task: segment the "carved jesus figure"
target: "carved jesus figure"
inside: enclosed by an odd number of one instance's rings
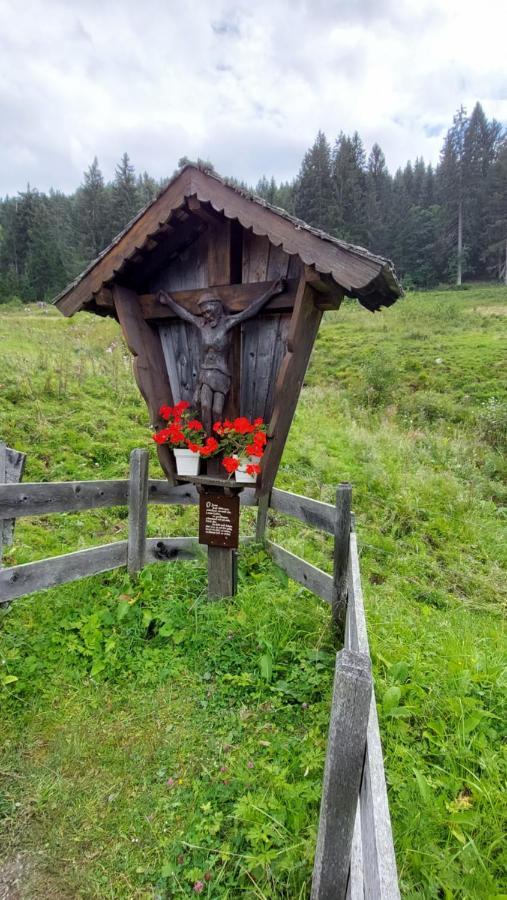
[[[160,291],[158,297],[160,303],[169,307],[176,316],[198,328],[201,338],[203,357],[198,376],[198,381],[194,395],[194,405],[199,410],[206,432],[211,435],[213,422],[221,419],[231,384],[231,374],[229,369],[228,360],[232,339],[231,330],[241,323],[255,316],[270,299],[286,289],[286,280],[278,277],[263,295],[256,299],[242,312],[235,314],[226,314],[222,302],[213,290],[209,290],[199,299],[198,304],[201,314],[196,316],[177,303],[167,292]]]

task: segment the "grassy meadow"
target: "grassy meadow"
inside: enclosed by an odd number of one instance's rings
[[[21,898],[167,898],[200,895],[207,898],[309,898],[334,660],[327,605],[286,579],[255,544],[241,551],[239,592],[235,600],[207,603],[205,561],[147,567],[135,582],[123,570],[20,599],[0,619],[0,889],[16,876]],[[507,288],[478,285],[466,290],[411,294],[382,314],[372,315],[351,301],[324,319],[276,485],[332,503],[337,482],[352,480],[370,639],[401,890],[403,898],[500,898],[507,895],[505,793],[507,486]],[[134,385],[130,360],[115,322],[83,314],[67,321],[53,310],[0,307],[0,438],[28,454],[25,481],[127,477],[130,450],[149,444],[148,415]],[[20,520],[3,562],[9,566],[126,537],[127,510],[119,508]],[[330,572],[331,539],[273,513],[269,522],[278,542]],[[196,509],[150,507],[148,535],[196,534]],[[253,532],[253,511],[242,512],[244,534]],[[160,474],[152,446],[152,477]]]

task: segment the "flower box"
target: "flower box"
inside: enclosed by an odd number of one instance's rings
[[[177,473],[180,475],[195,476],[199,475],[201,457],[199,453],[188,449],[176,448],[173,451],[175,457]]]
[[[257,474],[249,474],[247,471],[247,466],[256,465],[260,465],[261,458],[259,457],[252,456],[250,457],[240,459],[240,464],[234,473],[236,482],[243,483],[255,483],[258,476]]]

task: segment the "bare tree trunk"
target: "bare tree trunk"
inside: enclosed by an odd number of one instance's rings
[[[462,211],[462,201],[460,198],[458,209],[458,236],[457,259],[457,275],[456,284],[461,286],[462,282]]]

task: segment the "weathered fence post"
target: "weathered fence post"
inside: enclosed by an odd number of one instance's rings
[[[148,495],[148,476],[149,454],[147,449],[136,449],[131,452],[130,461],[129,492],[128,541],[127,565],[129,574],[133,576],[139,573],[145,563]]]
[[[267,524],[268,511],[269,509],[270,494],[263,494],[258,501],[258,508],[256,526],[256,541],[260,543],[264,543]]]
[[[347,579],[351,522],[352,487],[349,483],[345,482],[338,485],[336,497],[336,513],[334,543],[334,562],[333,585],[332,613],[335,632],[338,639],[342,642],[344,637],[348,592]]]
[[[5,443],[0,442],[0,485],[6,483],[7,479],[7,448]],[[4,539],[4,520],[0,519],[0,567],[2,564],[3,549]]]
[[[327,750],[323,782],[318,835],[312,883],[311,900],[343,900],[346,894],[356,811],[362,774],[372,687],[371,664],[368,655],[342,649],[337,655]]]

